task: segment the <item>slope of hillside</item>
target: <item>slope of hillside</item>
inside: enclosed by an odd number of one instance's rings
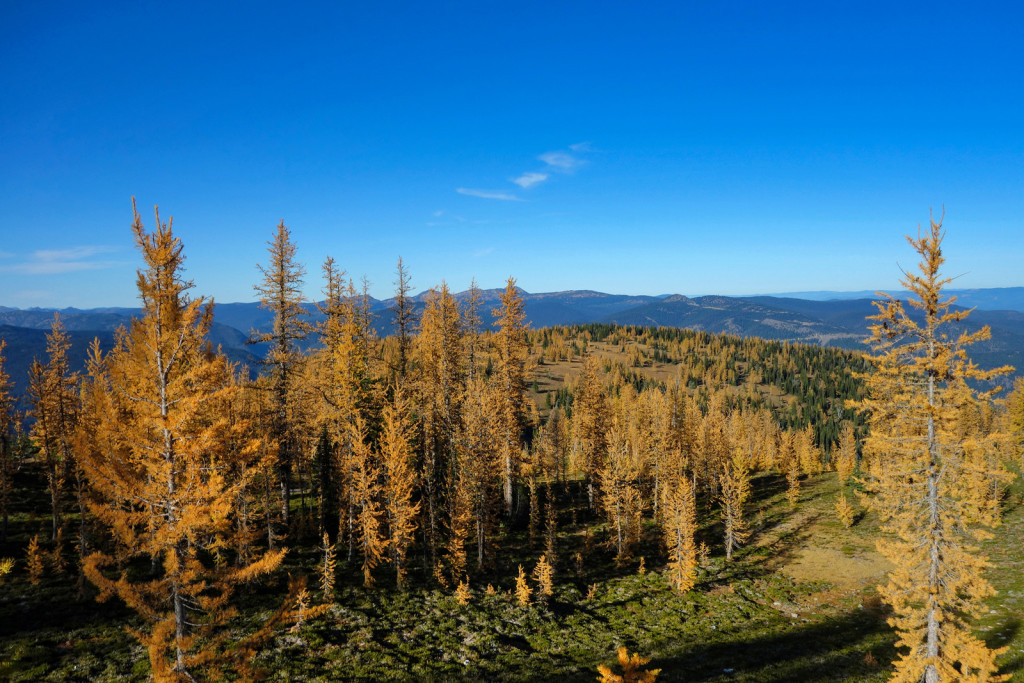
[[[850,330],[801,313],[768,306],[751,300],[717,296],[691,298],[676,295],[605,317],[602,321],[623,325],[670,326],[743,336],[753,336],[776,340],[784,340],[841,345],[855,342],[856,335]]]

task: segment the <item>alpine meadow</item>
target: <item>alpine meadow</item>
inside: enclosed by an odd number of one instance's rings
[[[0,659],[0,682],[204,683],[213,681],[599,683],[1024,683],[1024,17],[1024,3],[880,2],[380,2],[99,3],[0,2]]]

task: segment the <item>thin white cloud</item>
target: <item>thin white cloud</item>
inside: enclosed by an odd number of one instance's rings
[[[434,211],[432,215],[435,217],[440,217],[444,214],[443,210],[436,210],[438,211]]]
[[[494,251],[494,247],[488,247],[478,250],[473,253],[473,258],[479,258],[490,254]]]
[[[527,172],[516,178],[511,181],[525,189],[532,187],[546,181],[549,177],[547,173]]]
[[[482,190],[478,189],[464,188],[460,188],[455,189],[458,193],[469,196],[487,199],[493,199],[507,201],[524,201],[515,195],[500,191]]]
[[[547,151],[536,158],[546,166],[539,171],[526,171],[508,180],[524,190],[528,190],[550,180],[553,173],[562,174],[571,174],[577,169],[588,162],[580,156],[592,151],[591,142],[579,142],[567,146],[569,151],[563,150]],[[503,190],[488,190],[460,187],[455,190],[460,194],[482,198],[506,201],[525,201],[518,196]],[[439,213],[435,213],[435,217],[439,217]]]
[[[538,159],[546,164],[553,169],[565,172],[570,171],[580,166],[583,162],[574,156],[568,153],[559,151],[552,151],[540,155]]]
[[[65,249],[53,250],[38,250],[34,252],[23,262],[0,266],[0,270],[31,275],[44,275],[110,268],[122,264],[118,261],[104,260],[93,260],[92,257],[118,250],[113,247],[93,245],[95,246],[78,246]]]
[[[10,258],[14,257],[14,253],[6,252],[0,249],[0,258]]]

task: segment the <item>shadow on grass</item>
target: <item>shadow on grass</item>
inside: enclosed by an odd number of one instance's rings
[[[672,652],[671,656],[658,658],[651,665],[663,669],[658,681],[700,681],[733,680],[760,681],[822,681],[879,679],[887,677],[887,665],[895,656],[891,632],[883,620],[867,609],[847,613],[839,617],[812,624],[795,626],[783,632],[769,636],[724,640],[720,642],[677,646],[671,643],[661,643],[659,650]]]
[[[997,649],[1015,641],[1021,630],[1022,622],[1019,618],[1010,617],[996,625],[983,640],[988,648]],[[1024,669],[1024,657],[1018,655],[1002,663],[999,671],[1007,675]]]

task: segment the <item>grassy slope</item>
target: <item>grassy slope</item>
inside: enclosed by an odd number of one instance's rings
[[[852,577],[834,557],[846,557],[852,565],[870,559],[875,528],[872,518],[861,519],[851,530],[842,529],[830,510],[839,487],[832,473],[805,482],[801,504],[791,511],[783,498],[783,483],[773,476],[758,477],[751,516],[756,535],[730,566],[717,551],[718,527],[710,523],[701,533],[714,550],[697,589],[685,595],[674,594],[659,573],[662,555],[649,528],[647,544],[640,549],[653,571],[637,574],[638,558],[628,567],[614,568],[610,551],[596,544],[578,576],[569,557],[583,545],[580,526],[562,529],[560,574],[555,594],[549,603],[520,607],[511,595],[515,566],[521,561],[531,570],[540,551],[526,548],[525,538],[503,550],[499,570],[474,583],[472,603],[459,607],[448,590],[416,588],[399,594],[382,570],[378,589],[367,591],[358,586],[358,566],[340,570],[352,580],[343,583],[330,614],[292,634],[283,634],[257,658],[276,680],[594,680],[596,663],[613,661],[618,644],[654,658],[649,666],[662,668],[661,681],[885,681],[893,653],[893,638],[873,588],[875,580]],[[144,678],[148,668],[145,652],[123,628],[134,621],[121,606],[76,600],[72,580],[49,577],[38,587],[27,583],[23,562],[0,588],[0,678],[14,680],[132,680]],[[1024,610],[1020,541],[1024,536],[1024,488],[1018,480],[1008,497],[1006,521],[986,547],[997,566],[989,575],[1001,593],[990,601],[991,612],[979,624],[979,632],[994,646],[1010,645],[1000,662],[1020,679],[1024,641],[1019,619]],[[283,584],[247,597],[249,618],[266,614],[283,593]],[[45,520],[20,510],[14,520],[18,534],[44,528]],[[291,556],[292,573],[313,559]],[[832,558],[830,566],[806,561],[816,554]],[[495,595],[483,594],[487,580],[498,589]],[[591,584],[597,584],[593,599],[585,596]]]

